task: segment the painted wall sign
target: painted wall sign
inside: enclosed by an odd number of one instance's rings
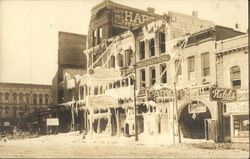
[[[152,58],[144,61],[138,62],[137,65],[138,68],[143,67],[144,67],[155,64],[160,63],[165,61],[169,61],[170,59],[170,55],[166,54],[168,55],[163,55],[159,57]]]
[[[59,126],[59,122],[58,118],[47,118],[47,126]]]
[[[226,103],[226,113],[243,112],[248,112],[249,110],[249,104],[246,100],[245,102],[238,102]]]
[[[123,26],[128,27],[134,27],[144,23],[154,18],[155,17],[147,15],[136,12],[128,11],[129,10],[114,9],[113,22],[114,24]]]
[[[236,101],[237,95],[237,91],[232,89],[218,88],[211,88],[210,91],[210,100],[213,101]]]
[[[206,112],[206,106],[202,103],[198,102],[200,103],[190,104],[188,106],[188,110],[190,114],[198,113],[202,113]]]

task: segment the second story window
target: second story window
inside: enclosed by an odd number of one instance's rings
[[[160,65],[161,75],[163,75],[161,76],[161,83],[167,83],[167,71],[166,71],[166,64],[162,64]],[[165,71],[165,72],[164,71]],[[164,72],[164,73],[163,72]],[[163,74],[162,74],[163,73]]]
[[[150,39],[149,42],[150,57],[151,56],[155,56],[155,40],[154,39]]]
[[[35,93],[33,96],[33,104],[37,104],[37,95]]]
[[[240,89],[241,87],[241,73],[240,68],[239,66],[235,66],[230,69],[231,84],[234,89]]]
[[[12,97],[13,95],[13,103],[15,103],[16,105],[17,101],[17,94],[15,93],[13,93]]]
[[[165,33],[164,32],[160,32],[159,35],[159,41],[160,53],[165,53]]]
[[[46,105],[49,104],[49,95],[46,94],[45,97],[45,103]],[[72,93],[72,90],[71,91]]]
[[[175,70],[177,75],[181,75],[182,74],[182,70],[181,61],[180,60],[176,60],[175,63]]]
[[[131,64],[131,59],[133,58],[132,49],[127,49],[129,50],[125,50],[125,66],[130,66]]]
[[[145,88],[146,86],[146,76],[145,69],[141,69],[143,70],[140,70],[140,86]]]
[[[154,67],[153,67],[151,68],[150,69],[150,83],[152,87],[155,83],[156,81],[156,71]]]
[[[192,56],[187,58],[187,62],[188,66],[187,65],[188,69],[188,79],[192,78],[190,76],[191,72],[194,72],[195,70],[195,58],[196,57]]]
[[[139,50],[140,54],[140,58],[139,56],[140,60],[145,59],[145,41],[141,41],[140,44],[140,52]]]
[[[201,54],[201,63],[202,67],[201,65],[202,71],[202,76],[208,76],[210,73],[210,66],[209,57],[209,53],[208,52],[206,53]]]
[[[5,93],[5,101],[8,102],[9,102],[9,93]]]
[[[101,26],[99,29],[98,27],[98,40],[97,44],[100,44],[102,41],[102,37],[103,33],[102,29],[103,30]]]

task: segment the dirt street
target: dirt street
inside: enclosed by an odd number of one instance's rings
[[[249,158],[249,152],[237,149],[203,149],[193,146],[191,143],[185,142],[181,144],[166,144],[157,142],[150,144],[147,142],[142,142],[143,138],[141,137],[139,142],[135,142],[133,137],[129,138],[123,137],[104,137],[106,136],[95,138],[97,137],[86,137],[86,139],[82,139],[82,135],[78,135],[80,134],[75,132],[73,133],[62,134],[42,136],[37,138],[22,139],[16,140],[10,140],[6,142],[0,141],[0,156],[3,158],[15,158],[19,157],[26,158],[84,158],[90,158],[97,157],[102,158],[106,157],[111,158],[126,158],[130,157],[137,158]]]

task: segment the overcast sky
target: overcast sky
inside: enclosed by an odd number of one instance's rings
[[[52,79],[56,72],[57,68],[58,31],[63,31],[83,34],[87,34],[90,12],[92,6],[103,1],[101,0],[36,0],[30,1],[18,0],[0,0],[0,82],[32,83],[35,84],[51,84]],[[169,11],[175,11],[191,15],[193,10],[198,11],[199,18],[210,20],[216,24],[230,27],[234,27],[235,23],[239,23],[242,31],[246,32],[248,25],[248,4],[247,0],[113,0],[113,1],[136,8],[145,9],[148,7],[154,7],[156,12],[160,14],[166,13]]]

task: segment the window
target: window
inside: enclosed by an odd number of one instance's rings
[[[3,111],[3,107],[1,105],[0,108],[0,118],[4,117],[2,115]]]
[[[33,104],[37,104],[37,95],[35,93],[33,96]]]
[[[145,59],[145,43],[146,42],[142,41],[140,43],[140,60]]]
[[[8,106],[5,107],[5,112],[4,113],[6,118],[7,118],[11,117],[9,116],[10,114],[9,113],[10,107]]]
[[[111,68],[115,68],[115,56],[111,56],[110,61],[110,66]]]
[[[82,87],[80,87],[80,99],[83,100],[84,98],[84,88]]]
[[[97,30],[94,30],[93,33],[92,37],[93,35],[93,46],[97,45]]]
[[[28,94],[26,94],[25,97],[26,104],[29,104],[29,99],[30,95]]]
[[[160,32],[159,35],[159,41],[160,53],[165,53],[165,33],[164,32]]]
[[[1,92],[0,94],[0,102],[2,102],[3,98],[3,94]]]
[[[127,49],[129,50],[125,50],[125,66],[130,66],[131,64],[131,59],[133,58],[132,49]]]
[[[188,67],[187,65],[188,69],[187,67],[188,71],[188,79],[191,79],[191,72],[194,72],[195,68],[195,60],[194,56],[192,56],[190,57],[187,58],[187,63]]]
[[[167,83],[167,71],[166,71],[166,64],[162,64],[160,65],[161,75],[163,75],[161,76],[161,83]],[[164,71],[165,71],[165,72]],[[164,72],[164,73],[163,72]],[[163,73],[163,74],[162,74]]]
[[[123,67],[123,55],[119,53],[117,56],[118,65],[119,67]]]
[[[150,68],[150,83],[152,87],[156,82],[156,71],[154,67]]]
[[[151,56],[155,56],[155,43],[154,39],[150,39],[149,42],[150,57]]]
[[[98,87],[95,87],[94,90],[94,95],[98,95]]]
[[[203,77],[204,76],[208,76],[210,73],[210,66],[209,57],[209,53],[208,52],[206,53],[201,54],[201,58],[202,72]]]
[[[240,68],[239,66],[235,66],[230,69],[231,83],[233,88],[236,89],[240,89],[241,87],[241,75]]]
[[[43,95],[41,93],[39,96],[39,104],[43,104]]]
[[[46,105],[49,104],[49,95],[45,95],[45,103]],[[71,89],[71,91],[72,91],[72,90]]]
[[[19,104],[23,104],[24,100],[23,98],[23,94],[21,92],[19,95]]]
[[[181,61],[180,60],[176,60],[175,63],[175,68],[177,75],[178,75],[182,74],[182,70]]]
[[[13,95],[13,103],[15,103],[16,105],[17,101],[17,94],[15,93],[13,93],[12,97]]]
[[[17,107],[15,105],[13,108],[12,106],[13,112],[13,118],[16,118],[17,116]]]
[[[99,28],[98,29],[98,43],[96,44],[100,44],[102,40],[102,27],[101,27]]]
[[[7,101],[8,103],[9,99],[9,93],[5,93],[5,101]]]
[[[142,87],[146,87],[146,80],[145,73],[145,69],[141,69],[143,70],[140,70],[140,82],[141,80],[140,86]]]

